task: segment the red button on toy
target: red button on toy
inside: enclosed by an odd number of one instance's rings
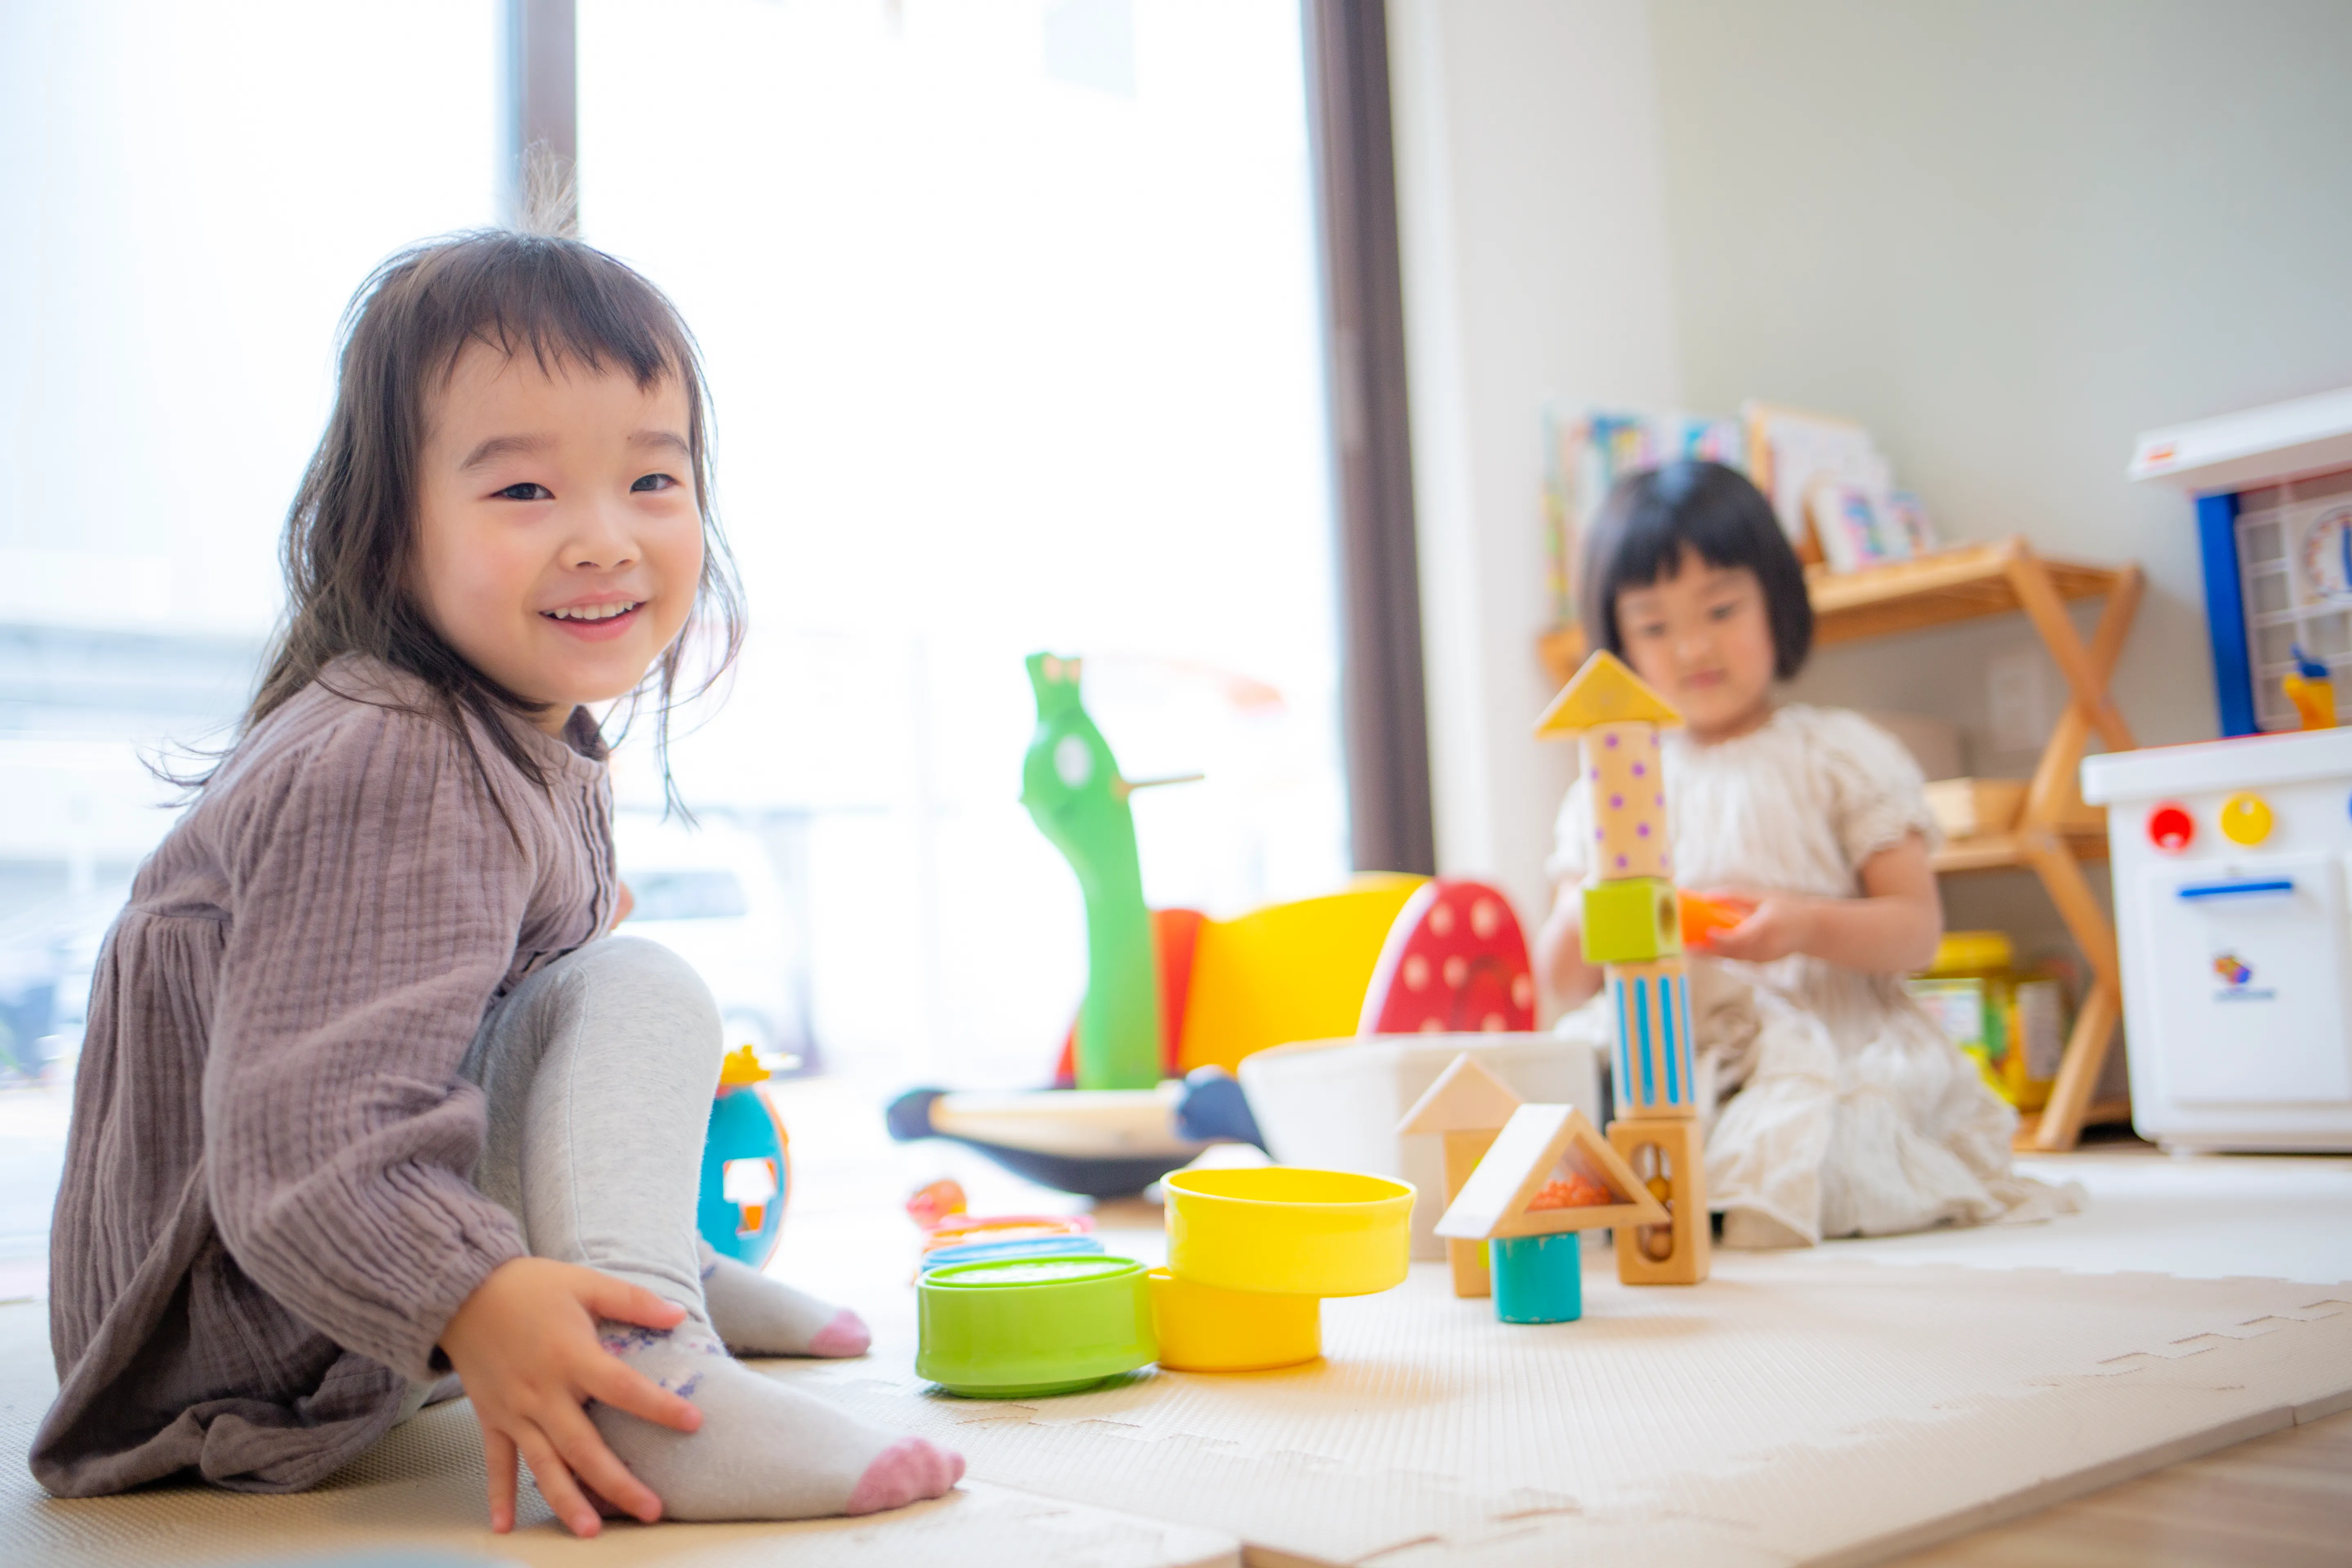
[[[2194,837],[2194,819],[2185,808],[2176,803],[2163,803],[2151,811],[2147,825],[2148,837],[2157,848],[2168,853],[2180,853],[2189,847]]]

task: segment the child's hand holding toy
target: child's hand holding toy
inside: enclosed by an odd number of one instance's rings
[[[1681,894],[1685,947],[1714,957],[1764,963],[1800,953],[1864,973],[1904,973],[1927,965],[1942,931],[1941,909],[1924,839],[1914,833],[1900,843],[1874,855],[1861,868],[1859,897],[1826,897],[1738,886]]]
[[[1811,937],[1811,899],[1759,889],[1738,888],[1710,889],[1701,895],[1683,894],[1685,945],[1713,956],[1759,963],[1770,962],[1807,949]],[[1694,919],[1694,907],[1704,913]]]
[[[1714,952],[1713,939],[1717,933],[1737,928],[1756,910],[1758,902],[1723,893],[1705,896],[1680,889],[1677,893],[1681,941],[1686,949]]]

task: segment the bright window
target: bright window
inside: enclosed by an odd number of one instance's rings
[[[1203,771],[1208,780],[1135,798],[1148,894],[1219,912],[1335,888],[1346,875],[1329,510],[1299,15],[1266,0],[582,0],[579,38],[583,231],[670,289],[705,346],[719,416],[719,500],[752,602],[752,638],[730,702],[677,750],[679,783],[698,813],[738,820],[796,870],[814,1037],[832,1067],[880,1079],[1039,1083],[1084,984],[1084,936],[1076,882],[1015,801],[1034,711],[1022,659],[1035,649],[1087,657],[1087,701],[1130,778]],[[625,801],[655,798],[642,754],[623,773]]]
[[[498,8],[493,0],[404,0],[397,6],[270,0],[199,5],[178,0],[0,5],[0,1300],[36,1287],[63,1143],[68,1073],[96,951],[138,864],[169,827],[168,798],[140,761],[169,742],[217,741],[250,695],[258,652],[281,605],[276,539],[331,398],[334,328],[352,290],[388,252],[418,237],[492,219],[498,174]]]
[[[719,416],[719,498],[751,595],[753,637],[730,700],[677,745],[677,773],[704,830],[625,812],[620,852],[643,889],[642,931],[685,951],[719,990],[730,1029],[817,1047],[829,1066],[869,1082],[1039,1083],[1084,984],[1084,934],[1075,881],[1014,799],[1033,711],[1021,658],[1038,648],[1088,657],[1087,699],[1132,778],[1202,770],[1208,781],[1137,796],[1145,880],[1153,900],[1225,911],[1334,887],[1345,875],[1329,510],[1298,13],[1261,0],[582,0],[578,37],[584,231],[673,291],[707,348]],[[0,1298],[37,1276],[90,963],[136,868],[172,820],[141,759],[173,742],[218,742],[241,710],[280,603],[277,538],[331,395],[334,329],[352,289],[384,256],[416,239],[493,220],[502,132],[497,0],[407,0],[401,5],[120,1],[0,6],[0,458],[12,479],[0,512],[0,1085],[47,1079],[0,1098]],[[625,802],[657,802],[640,732],[616,770]]]

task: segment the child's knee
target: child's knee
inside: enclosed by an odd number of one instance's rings
[[[699,1055],[707,1050],[715,1062],[721,1049],[721,1026],[718,1005],[702,976],[683,958],[665,946],[641,937],[614,936],[596,941],[569,956],[578,983],[598,992],[601,1010],[621,1009],[657,1016],[682,1045]]]

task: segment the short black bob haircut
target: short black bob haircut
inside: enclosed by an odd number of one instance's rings
[[[1682,460],[1622,479],[1612,488],[1588,534],[1582,565],[1581,607],[1591,645],[1622,657],[1624,647],[1614,608],[1620,592],[1649,586],[1677,571],[1685,547],[1716,568],[1748,568],[1761,584],[1773,640],[1776,677],[1788,680],[1804,665],[1812,643],[1813,616],[1801,567],[1768,500],[1744,475],[1724,465],[1706,460]]]

